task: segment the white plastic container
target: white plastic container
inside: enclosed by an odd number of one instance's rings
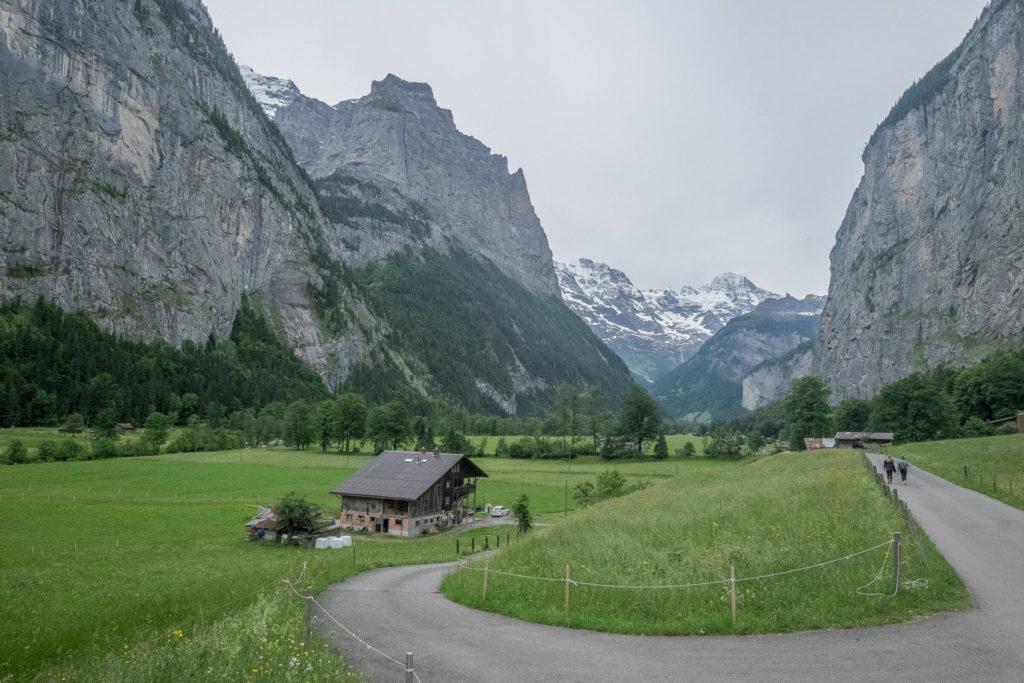
[[[344,547],[341,537],[329,537],[328,540],[329,548],[336,549]]]
[[[324,537],[316,538],[315,545],[315,549],[326,549],[329,547],[329,543],[328,538]]]
[[[349,547],[353,545],[353,540],[351,536],[340,536],[339,540],[341,544],[339,547]]]

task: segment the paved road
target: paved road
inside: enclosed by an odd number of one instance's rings
[[[333,616],[367,642],[401,662],[408,651],[415,652],[415,670],[423,683],[458,681],[515,682],[618,681],[1024,681],[1024,512],[961,488],[914,468],[908,485],[896,485],[925,530],[964,579],[979,609],[934,617],[914,623],[864,629],[756,636],[675,637],[623,636],[532,624],[450,603],[437,592],[441,578],[452,565],[431,565],[391,568],[364,573],[331,587],[317,599]],[[319,620],[319,629],[338,632],[334,640],[353,666],[371,681],[403,681],[404,668],[367,649],[324,618]]]

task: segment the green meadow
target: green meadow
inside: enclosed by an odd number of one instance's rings
[[[490,573],[486,598],[482,591],[484,563],[478,561],[444,580],[443,591],[449,598],[470,606],[536,622],[623,633],[665,634],[758,633],[874,625],[902,621],[933,612],[967,608],[970,599],[958,577],[923,534],[917,546],[902,517],[866,472],[859,453],[835,450],[826,454],[789,453],[741,463],[687,462],[678,474],[660,478],[651,488],[571,514],[567,523],[539,530],[489,560],[489,570],[538,578],[530,579]],[[905,580],[927,580],[927,587],[907,588],[892,596],[891,560],[885,547],[821,567],[754,581],[747,578],[809,567],[885,543],[898,530],[905,540],[901,573]],[[685,587],[681,585],[728,580],[732,566],[737,575],[737,622],[732,624],[730,583]],[[601,586],[577,585],[570,588],[570,609],[564,608],[566,566],[572,580]]]
[[[903,522],[852,456],[839,453],[834,460],[793,455],[740,463],[705,459],[630,462],[587,457],[568,462],[482,458],[476,461],[491,476],[479,480],[477,502],[508,505],[525,492],[539,527],[520,541],[493,529],[408,539],[356,537],[356,549],[322,551],[245,542],[244,526],[257,505],[273,502],[292,490],[304,493],[331,513],[340,505],[328,492],[370,458],[280,448],[0,467],[0,515],[6,521],[4,551],[0,556],[0,584],[7,588],[0,610],[0,681],[50,678],[87,681],[212,679],[345,680],[347,666],[322,642],[305,643],[302,624],[304,605],[281,581],[299,578],[316,592],[357,572],[392,565],[454,560],[456,537],[464,553],[474,537],[477,550],[501,533],[502,552],[491,561],[495,568],[558,577],[570,563],[574,578],[613,583],[642,583],[724,577],[733,563],[742,577],[824,560],[885,541]],[[722,587],[673,594],[633,593],[630,599],[575,588],[568,620],[562,617],[561,583],[542,588],[557,593],[554,606],[531,585],[528,589],[492,578],[487,603],[476,605],[478,572],[460,572],[461,594],[449,582],[444,589],[462,602],[535,620],[598,629],[648,633],[757,632],[889,622],[966,605],[966,592],[926,540],[904,553],[909,578],[929,578],[928,589],[902,592],[894,599],[858,596],[852,590],[868,582],[883,563],[884,548],[796,583],[743,584],[738,627],[729,626]],[[628,482],[651,482],[649,489],[577,511],[572,488],[614,467]],[[24,430],[4,430],[1,439],[30,437]]]
[[[909,476],[912,482],[913,467],[918,467],[949,481],[992,497],[1020,509],[1024,509],[1024,435],[1020,434],[941,441],[913,443],[890,448],[886,451],[896,457],[906,457],[912,468]],[[963,476],[966,467],[967,477]]]

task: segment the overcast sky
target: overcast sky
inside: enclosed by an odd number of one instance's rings
[[[567,0],[368,2],[330,0],[204,0],[235,59],[261,73],[293,80],[304,94],[332,104],[367,94],[371,82],[393,73],[406,80],[430,83],[440,106],[452,110],[457,127],[508,158],[511,172],[523,167],[532,200],[558,261],[587,257],[617,267],[642,289],[699,285],[725,270],[742,273],[764,288],[798,295],[828,291],[829,250],[863,170],[860,156],[867,139],[904,90],[959,44],[988,0]]]

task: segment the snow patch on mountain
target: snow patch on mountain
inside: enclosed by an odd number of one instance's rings
[[[239,69],[248,88],[269,118],[273,120],[278,110],[291,104],[301,93],[293,81],[259,74],[250,67],[245,65],[240,65]]]
[[[761,302],[780,295],[757,287],[746,277],[733,273],[725,273],[698,287],[684,285],[677,289],[642,290],[636,287],[623,272],[589,259],[581,259],[572,263],[554,263],[564,301],[603,341],[623,359],[637,378],[650,383],[696,353],[702,344],[734,317],[750,312]]]

